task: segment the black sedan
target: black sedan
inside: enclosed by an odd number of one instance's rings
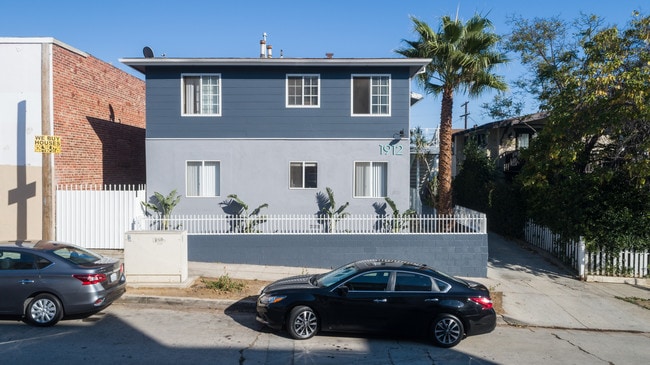
[[[309,339],[319,331],[362,332],[393,332],[400,331],[407,334],[429,335],[436,345],[443,347],[454,347],[466,336],[490,333],[496,327],[496,316],[488,290],[484,285],[450,276],[423,265],[394,260],[364,260],[351,263],[324,274],[296,276],[274,282],[263,289],[257,301],[257,320],[274,329],[286,328],[293,339]]]
[[[30,324],[37,326],[51,326],[64,318],[81,318],[100,311],[122,296],[126,290],[126,280],[122,263],[116,259],[105,257],[74,245],[50,241],[0,241],[0,318],[19,318]]]

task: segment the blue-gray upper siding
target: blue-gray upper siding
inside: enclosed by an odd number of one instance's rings
[[[409,68],[405,67],[361,67],[341,66],[337,67],[261,66],[234,66],[192,67],[164,66],[166,67],[147,67],[146,84],[147,138],[389,138],[402,129],[408,132],[409,124],[410,90]],[[194,116],[181,116],[181,75],[185,73],[219,73],[221,77],[221,117]],[[391,116],[351,116],[351,78],[352,74],[388,74],[391,79]],[[320,74],[320,106],[316,108],[286,108],[286,74]]]

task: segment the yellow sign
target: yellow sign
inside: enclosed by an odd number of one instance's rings
[[[35,140],[34,149],[35,152],[46,153],[61,153],[61,138],[58,136],[41,135],[43,136],[35,136]]]

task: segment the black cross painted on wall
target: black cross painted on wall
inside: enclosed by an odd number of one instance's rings
[[[27,234],[28,217],[27,204],[27,200],[36,196],[36,182],[27,183],[27,168],[26,153],[27,149],[26,134],[26,101],[23,100],[18,103],[17,110],[17,137],[16,141],[17,151],[16,171],[17,181],[16,188],[8,191],[8,205],[17,204],[17,219],[16,239],[28,239]]]

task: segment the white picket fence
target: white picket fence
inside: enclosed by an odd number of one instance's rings
[[[487,234],[486,214],[466,210],[457,209],[457,213],[448,216],[442,215],[431,215],[404,217],[369,215],[350,215],[340,218],[319,217],[315,215],[265,215],[246,217],[227,215],[172,215],[169,219],[147,216],[138,217],[136,226],[136,230],[161,230],[168,229],[185,230],[190,235],[256,234],[388,234],[429,234],[433,233],[452,234]]]
[[[603,251],[587,251],[585,243],[581,241],[562,240],[560,235],[554,233],[548,228],[528,222],[525,228],[525,238],[527,242],[550,253],[577,271],[582,278],[589,276],[615,276],[641,278],[650,277],[650,251],[646,250],[637,251],[633,250],[623,250],[617,253],[610,253]]]
[[[140,201],[146,201],[145,185],[58,185],[56,192],[56,240],[74,243],[86,248],[105,249],[124,249],[124,233],[134,229],[135,218],[144,214]]]

